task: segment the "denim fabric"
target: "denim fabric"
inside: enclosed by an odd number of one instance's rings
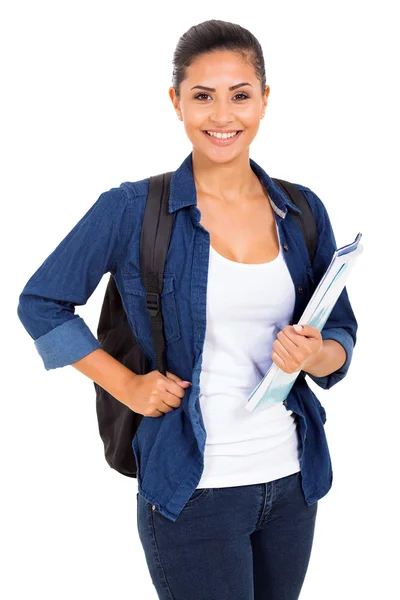
[[[198,485],[202,472],[206,434],[199,401],[199,385],[206,325],[206,302],[210,235],[200,223],[200,212],[197,205],[191,152],[172,176],[168,211],[176,213],[165,267],[164,284],[161,301],[165,327],[167,370],[193,383],[185,394],[180,407],[158,418],[144,417],[132,442],[138,466],[138,488],[141,494],[166,517],[175,521]],[[114,275],[129,322],[141,348],[150,360],[152,370],[156,369],[150,319],[145,303],[146,292],[140,274],[140,233],[149,183],[148,178],[135,182],[128,182],[104,192],[31,277],[19,297],[18,316],[32,338],[47,370],[70,365],[101,346],[82,318],[75,311],[75,307],[86,303],[104,274],[110,272]],[[296,297],[292,323],[297,322],[321,277],[330,263],[336,244],[328,214],[321,200],[307,187],[297,184],[307,199],[317,223],[319,242],[312,267],[302,235],[292,215],[300,212],[256,162],[250,158],[250,165],[268,192],[274,212],[285,259],[295,287]],[[306,501],[310,505],[326,494],[332,485],[332,468],[324,427],[326,413],[301,373],[284,405],[295,414],[301,449],[302,486]],[[324,377],[309,376],[322,388],[328,389],[345,377],[349,367],[356,338],[357,323],[345,288],[322,331],[322,339],[335,339],[346,350],[346,362],[337,371]]]
[[[305,502],[301,484],[300,472],[267,483],[221,488],[208,488],[196,490],[182,511],[176,523],[166,518],[141,495],[137,494],[137,527],[152,581],[160,600],[278,600],[298,600],[307,571],[313,542],[318,501],[310,506]]]

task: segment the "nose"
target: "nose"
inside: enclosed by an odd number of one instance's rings
[[[232,117],[231,108],[229,102],[223,101],[217,101],[213,104],[210,116],[210,120],[222,126],[232,121]]]

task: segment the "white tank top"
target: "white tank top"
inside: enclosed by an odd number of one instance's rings
[[[294,414],[282,404],[250,413],[244,409],[248,396],[264,375],[271,364],[272,344],[278,332],[291,321],[295,302],[295,289],[290,273],[285,262],[280,244],[279,254],[273,261],[261,264],[245,264],[232,261],[220,255],[210,246],[210,253],[207,298],[207,321],[200,380],[200,405],[207,436],[204,459],[204,470],[197,488],[236,486],[268,482],[300,471],[298,436]]]

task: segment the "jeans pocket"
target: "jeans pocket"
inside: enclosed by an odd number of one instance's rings
[[[198,489],[195,489],[195,490],[185,505],[183,509],[184,510],[191,507],[196,505],[203,500],[208,497],[212,490],[212,488],[202,488]]]

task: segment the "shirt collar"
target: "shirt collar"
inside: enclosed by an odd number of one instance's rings
[[[196,191],[193,173],[192,156],[192,151],[185,159],[177,170],[172,173],[170,184],[169,209],[169,213],[188,206],[197,204],[196,197]],[[250,158],[250,165],[260,180],[269,195],[273,209],[278,216],[285,218],[288,210],[301,215],[301,211],[293,204],[282,190],[254,160]]]

